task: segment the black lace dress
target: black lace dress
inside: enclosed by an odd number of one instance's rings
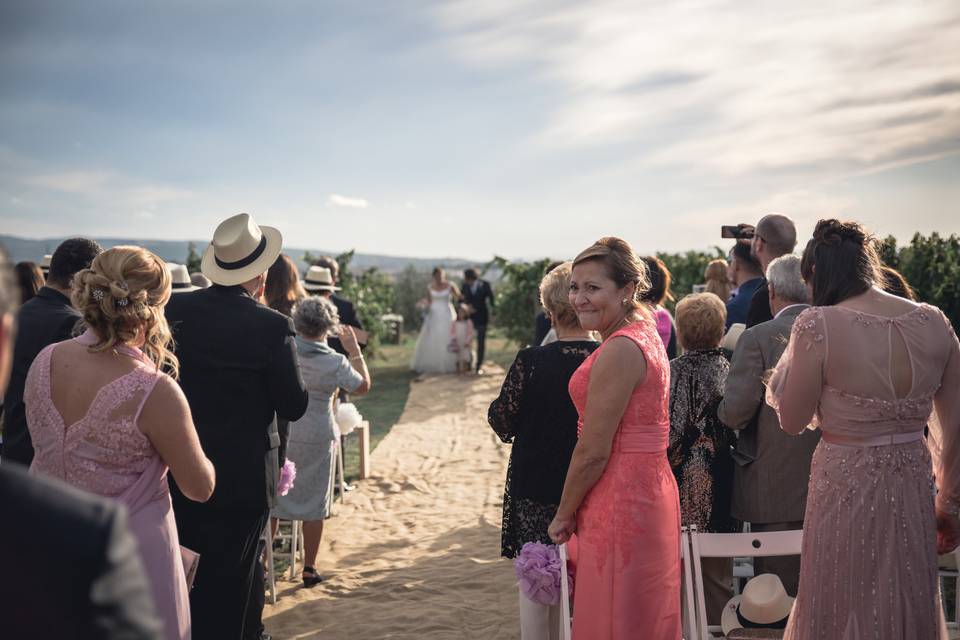
[[[731,446],[735,441],[735,434],[718,420],[717,412],[730,366],[721,349],[690,352],[670,361],[671,386],[670,391],[670,431],[668,457],[678,485],[680,500],[682,525],[696,524],[701,531],[721,533],[738,532],[741,524],[730,515],[734,465],[731,455]]]
[[[568,387],[569,379],[579,366],[600,344],[590,341],[558,341],[547,345],[530,347],[519,352],[507,375],[498,398],[491,403],[488,414],[488,422],[503,442],[513,444],[506,480],[503,505],[502,538],[502,556],[515,558],[525,542],[536,541],[550,544],[547,529],[554,516],[561,497],[568,466],[577,441],[578,414],[569,396]]]

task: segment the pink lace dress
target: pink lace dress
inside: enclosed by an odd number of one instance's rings
[[[939,491],[935,499],[943,510],[956,513],[960,482],[960,346],[948,320],[936,307],[923,305],[897,317],[876,316],[838,306],[809,308],[796,319],[788,346],[771,379],[766,400],[785,421],[789,416],[780,409],[789,399],[791,407],[805,406],[800,398],[817,403],[813,424],[824,432],[812,462],[805,518],[799,591],[784,637],[790,640],[838,639],[923,640],[948,638],[938,598],[934,475]],[[896,356],[905,366],[907,355],[912,379],[908,392],[897,394],[892,371]],[[930,425],[930,438],[924,439],[924,427]]]
[[[569,384],[570,396],[580,416],[578,430],[591,427],[583,424],[591,370],[597,356],[614,337],[625,336],[639,345],[647,361],[647,379],[635,389],[614,437],[612,452],[602,476],[589,492],[577,512],[578,557],[574,609],[574,639],[631,639],[636,638],[677,639],[681,638],[680,593],[679,492],[666,454],[669,436],[669,364],[662,341],[652,321],[635,322],[612,334],[574,373]]]
[[[59,343],[47,347],[38,355],[28,373],[25,389],[26,417],[35,451],[31,472],[55,477],[92,493],[116,499],[128,507],[130,527],[137,541],[142,560],[150,580],[157,612],[163,623],[166,639],[190,639],[189,597],[166,477],[167,467],[149,441],[137,427],[137,419],[160,375],[138,350],[124,347],[118,350],[135,359],[138,364],[133,370],[101,388],[83,418],[67,426],[51,399],[51,359],[58,354]],[[95,339],[89,332],[75,340],[86,345],[95,343]]]

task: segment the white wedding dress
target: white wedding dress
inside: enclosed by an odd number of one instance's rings
[[[456,318],[451,299],[452,288],[448,286],[444,291],[429,289],[431,302],[417,341],[411,368],[418,373],[452,373],[456,371],[456,353],[450,349],[453,322]]]

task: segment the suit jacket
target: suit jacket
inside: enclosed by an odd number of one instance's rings
[[[340,321],[340,324],[350,326],[359,329],[364,329],[356,314],[354,304],[350,301],[333,294],[330,299],[337,309]],[[330,337],[327,342],[329,346],[339,353],[346,356],[349,355],[343,347],[339,339],[335,337]],[[366,345],[361,345],[361,349],[365,349]]]
[[[463,283],[461,294],[464,302],[472,306],[475,311],[470,317],[475,327],[486,326],[489,321],[489,312],[486,300],[490,300],[490,308],[494,307],[494,298],[491,286],[486,280],[478,279],[475,284],[476,286],[476,292],[472,291],[470,285]]]
[[[0,546],[4,551],[3,578],[0,582],[0,635],[7,638],[110,639],[124,640],[162,638],[160,622],[156,615],[151,592],[135,541],[126,524],[126,509],[117,502],[88,494],[58,481],[29,474],[19,465],[5,461],[0,468]]]
[[[747,314],[745,325],[749,328],[761,323],[766,322],[773,319],[772,311],[769,304],[768,281],[764,278],[761,285],[757,289],[752,296]]]
[[[763,278],[757,277],[743,283],[738,287],[736,295],[726,303],[727,315],[725,329],[728,330],[732,324],[739,323],[746,323],[753,296],[756,291],[764,282]]]
[[[166,315],[172,329],[180,362],[180,384],[187,398],[203,449],[215,466],[217,477],[215,493],[203,507],[260,510],[274,505],[279,470],[278,449],[280,442],[276,418],[295,421],[305,413],[308,400],[296,353],[293,322],[290,318],[255,301],[241,286],[227,287],[215,285],[209,288],[174,296],[166,307]],[[171,479],[171,488],[176,502],[186,500]]]
[[[718,416],[722,422],[740,433],[733,454],[735,462],[732,513],[737,519],[758,523],[770,523],[803,521],[812,456],[820,438],[820,431],[806,431],[798,437],[782,432],[776,413],[765,403],[763,375],[777,364],[788,342],[793,322],[806,305],[786,309],[779,317],[745,330],[738,341],[724,389],[724,396],[718,408]]]
[[[42,287],[36,296],[24,304],[19,311],[10,380],[3,402],[3,443],[2,456],[5,462],[14,461],[27,466],[32,462],[33,454],[32,442],[26,423],[25,407],[23,401],[24,385],[29,368],[40,351],[48,345],[68,339],[73,335],[74,328],[82,318],[79,312],[72,307],[69,299],[61,293],[49,287]]]

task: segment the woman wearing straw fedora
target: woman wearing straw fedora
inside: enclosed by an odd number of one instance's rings
[[[249,214],[236,215],[219,224],[201,262],[202,272],[214,283],[211,287],[172,297],[167,309],[181,365],[180,382],[189,404],[203,448],[216,467],[218,483],[211,500],[201,505],[185,500],[175,483],[170,483],[181,542],[202,556],[190,598],[194,633],[197,638],[241,638],[244,630],[244,614],[249,597],[253,608],[262,601],[263,591],[256,592],[255,572],[258,542],[275,499],[279,472],[277,419],[298,420],[307,409],[308,396],[299,370],[292,319],[257,302],[262,296],[267,271],[281,251],[282,237],[277,229],[257,225]]]

